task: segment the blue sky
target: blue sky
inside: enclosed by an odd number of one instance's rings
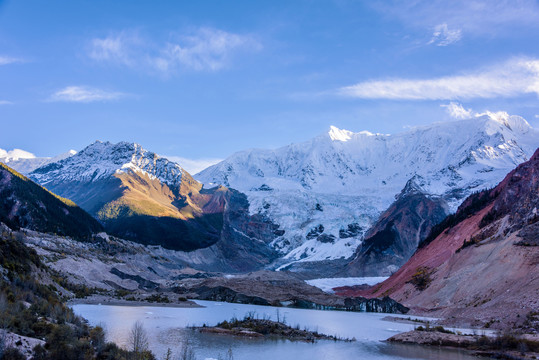
[[[327,131],[330,125],[357,131],[396,133],[408,127],[449,120],[485,111],[505,111],[525,117],[535,127],[539,127],[539,2],[527,0],[499,1],[350,1],[98,1],[0,1],[0,149],[22,148],[41,156],[50,156],[72,149],[79,150],[95,140],[136,141],[154,152],[197,160],[223,158],[236,151],[252,147],[272,148],[307,139]]]

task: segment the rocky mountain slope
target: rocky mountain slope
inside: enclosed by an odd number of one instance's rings
[[[370,291],[358,291],[357,294],[374,296],[387,295],[418,311],[459,321],[465,321],[473,325],[506,326],[516,327],[524,326],[528,314],[539,311],[539,148],[530,160],[520,165],[508,174],[502,182],[493,189],[477,193],[467,198],[455,214],[449,217],[437,226],[415,254],[398,272]],[[350,289],[339,289],[340,294],[351,296]]]
[[[411,179],[392,205],[385,211],[381,215],[377,221],[368,231],[363,242],[357,249],[355,254],[339,273],[340,276],[388,276],[397,271],[413,254],[417,249],[418,245],[429,235],[430,231],[448,215],[447,205],[441,197],[428,195],[416,184],[415,179]]]
[[[502,113],[488,113],[472,119],[419,127],[396,135],[375,134],[365,131],[356,133],[331,127],[329,132],[306,142],[290,145],[274,150],[250,150],[237,153],[194,176],[205,184],[220,184],[231,187],[245,193],[250,203],[250,214],[263,214],[280,226],[281,234],[271,244],[282,256],[281,269],[295,263],[296,267],[312,262],[352,257],[367,231],[393,202],[412,177],[428,197],[435,196],[447,204],[448,211],[454,211],[465,197],[476,191],[495,186],[512,168],[528,159],[539,144],[539,132],[531,127],[523,118]]]
[[[71,201],[57,196],[53,194],[7,166],[0,162],[0,222],[4,223],[14,230],[23,227],[42,232],[47,232],[81,238],[88,238],[93,233],[102,231],[102,227],[97,221]]]
[[[39,167],[46,165],[46,164],[62,160],[75,154],[77,151],[72,150],[54,157],[37,157],[32,153],[19,149],[15,149],[8,151],[0,149],[0,161],[22,174],[26,175]]]
[[[144,149],[138,144],[123,142],[112,144],[108,142],[95,142],[73,156],[37,169],[30,174],[31,178],[56,193],[73,200],[103,223],[107,233],[143,244],[160,245],[169,249],[187,251],[209,248],[202,257],[209,263],[215,266],[214,270],[226,268],[230,271],[242,271],[261,267],[275,258],[274,251],[266,245],[274,239],[277,227],[261,215],[250,215],[248,211],[249,204],[244,195],[221,186],[206,189],[179,165]]]

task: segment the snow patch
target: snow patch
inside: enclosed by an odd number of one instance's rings
[[[353,134],[351,131],[340,129],[334,126],[330,126],[330,130],[328,134],[329,134],[331,140],[336,141],[340,141],[345,142],[351,139],[351,137]]]

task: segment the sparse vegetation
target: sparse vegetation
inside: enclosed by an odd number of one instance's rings
[[[106,343],[104,331],[99,327],[91,328],[68,307],[63,303],[59,288],[66,288],[82,293],[89,292],[83,287],[73,285],[43,264],[34,250],[27,247],[10,232],[4,231],[0,238],[0,273],[4,274],[0,279],[0,329],[20,335],[45,340],[45,344],[36,346],[33,350],[33,359],[40,360],[103,359],[133,360],[134,352],[122,349],[112,343]],[[6,348],[0,338],[1,359],[20,359],[21,352],[14,347]],[[145,352],[145,357],[136,359],[155,359],[150,352]]]
[[[437,332],[449,334],[455,334],[455,332],[445,329],[444,327],[439,325],[437,326],[431,327],[429,322],[426,322],[425,326],[419,326],[415,328],[416,331],[435,332]]]
[[[208,327],[204,326],[200,329],[204,332],[213,332],[222,334],[226,334],[238,336],[259,337],[266,336],[283,338],[294,341],[299,341],[314,342],[318,340],[349,341],[354,341],[349,339],[345,339],[330,335],[321,334],[316,331],[311,331],[305,328],[301,329],[299,325],[293,327],[277,321],[273,321],[268,318],[257,319],[255,312],[246,315],[242,321],[236,318],[219,323],[214,327]]]
[[[476,343],[469,346],[469,348],[476,350],[490,351],[494,351],[498,352],[503,351],[517,351],[522,353],[530,351],[531,352],[539,352],[539,342],[526,339],[510,333],[501,333],[494,337],[481,336],[476,339]]]
[[[432,280],[431,279],[430,275],[431,277],[432,272],[429,268],[425,267],[418,267],[410,280],[407,282],[410,283],[414,285],[417,290],[422,291],[426,289],[430,284]]]
[[[152,295],[148,297],[145,299],[147,302],[164,303],[170,303],[170,300],[167,295],[153,294]]]

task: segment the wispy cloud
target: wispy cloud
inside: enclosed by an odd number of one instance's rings
[[[462,36],[462,33],[460,29],[449,29],[446,23],[435,26],[432,37],[428,44],[434,44],[438,46],[447,46],[456,42],[460,40]]]
[[[134,68],[143,68],[161,73],[168,74],[180,69],[203,70],[216,71],[229,65],[233,56],[240,51],[248,51],[259,50],[262,45],[251,36],[236,34],[213,28],[200,28],[191,32],[177,35],[176,40],[160,44],[156,41],[149,40],[132,31],[124,31],[102,38],[96,38],[91,40],[88,52],[88,56],[92,59],[99,62],[116,64]]]
[[[103,38],[95,38],[91,40],[88,55],[93,60],[105,62],[110,62],[132,66],[139,55],[133,50],[142,44],[142,41],[136,33],[132,32],[122,32]]]
[[[6,65],[14,63],[19,63],[23,62],[23,60],[19,58],[12,57],[6,56],[1,56],[0,54],[0,66],[2,65]]]
[[[453,31],[460,31],[460,35],[485,36],[489,37],[508,34],[514,29],[521,29],[525,27],[539,27],[539,3],[535,0],[454,0],[450,1],[442,0],[416,0],[412,1],[398,0],[380,0],[367,2],[386,16],[400,21],[407,26],[424,29],[430,31],[437,26],[445,25]]]
[[[539,60],[533,59],[515,59],[482,70],[455,75],[428,79],[406,79],[402,78],[383,80],[370,80],[336,90],[339,95],[357,98],[370,99],[433,100],[453,100],[479,98],[513,97],[525,94],[534,93],[539,95]]]
[[[182,157],[176,156],[163,156],[166,158],[177,163],[181,166],[188,172],[193,175],[205,169],[210,166],[222,161],[222,159],[210,158],[194,159],[190,159]]]
[[[82,103],[99,102],[115,100],[125,96],[125,94],[120,92],[114,92],[90,87],[82,86],[69,86],[57,91],[50,96],[49,101],[56,102],[77,102]]]
[[[6,100],[0,100],[0,106],[3,105],[12,105],[13,103],[13,102]]]
[[[466,109],[459,103],[455,102],[451,102],[448,104],[441,105],[441,107],[444,107],[450,116],[456,119],[468,119],[474,116],[474,112],[470,109]]]

